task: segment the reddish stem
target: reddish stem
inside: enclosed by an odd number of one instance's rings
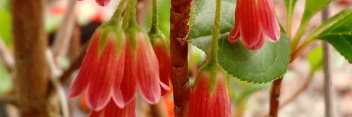
[[[280,78],[274,81],[272,85],[270,97],[270,109],[269,113],[270,117],[276,117],[278,116],[279,104],[279,100],[281,88],[282,81],[283,77],[280,77]]]
[[[187,41],[189,29],[189,25],[188,25],[190,17],[190,12],[192,0],[171,0],[171,15],[170,19],[171,23],[170,33],[171,47],[172,69],[172,82],[174,89],[174,101],[175,107],[174,109],[175,117],[185,117],[187,114],[187,107],[189,99],[190,93],[190,88],[188,82],[189,82],[188,71],[188,64],[187,60],[188,50],[188,45]]]

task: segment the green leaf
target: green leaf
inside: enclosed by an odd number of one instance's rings
[[[293,13],[297,0],[284,0],[285,5],[286,9],[286,11],[288,18],[290,18],[291,21],[292,19]]]
[[[302,22],[304,22],[308,23],[311,18],[319,11],[327,7],[327,5],[333,0],[318,0],[320,1],[314,0],[306,0],[305,8],[302,19]]]
[[[251,82],[258,83],[262,83],[271,81],[281,76],[286,72],[290,56],[290,51],[289,40],[287,36],[282,34],[280,41],[276,43],[274,43],[267,41],[261,50],[255,51],[251,51],[244,47],[240,40],[237,43],[231,44],[227,42],[227,37],[228,33],[234,25],[234,14],[235,4],[233,0],[222,0],[222,13],[220,25],[221,29],[220,28],[221,35],[219,41],[219,62],[226,71],[230,74],[236,77],[241,80]],[[206,52],[208,49],[211,38],[211,31],[213,27],[215,7],[215,0],[198,0],[193,6],[192,10],[191,23],[191,27],[189,39],[191,43]]]
[[[1,25],[0,32],[0,39],[1,37],[8,46],[12,41],[11,42],[12,38],[12,26],[10,13],[4,10],[0,10],[0,27]]]
[[[193,39],[211,35],[212,33],[211,32],[213,28],[215,11],[215,0],[197,0],[192,9],[191,24],[191,28],[189,36],[189,39]],[[235,4],[235,0],[222,0],[222,10],[221,21],[220,28],[221,26],[220,33],[222,34],[230,31],[234,25],[234,18]]]
[[[335,49],[349,61],[349,63],[352,63],[352,13],[352,9],[347,9],[324,22],[322,25],[317,28],[316,33],[313,39],[319,39],[327,42],[333,45]]]
[[[289,40],[286,35],[282,34],[280,41],[276,43],[273,43],[267,40],[262,49],[256,51],[252,51],[245,48],[241,41],[239,41],[233,44],[228,43],[227,38],[227,34],[223,34],[219,40],[219,63],[227,72],[240,79],[240,80],[257,83],[262,83],[271,81],[281,76],[286,72],[289,61],[290,55],[290,51]],[[204,51],[207,51],[208,49],[211,38],[211,36],[206,36],[208,37],[204,37],[191,40],[192,44],[193,44]]]
[[[312,50],[307,54],[308,62],[309,62],[311,71],[314,71],[312,72],[322,69],[323,65],[322,67],[322,47],[320,46]]]

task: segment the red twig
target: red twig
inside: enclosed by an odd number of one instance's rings
[[[275,80],[272,84],[272,86],[270,96],[270,109],[269,113],[270,117],[278,117],[279,105],[279,100],[281,88],[282,81],[283,77],[278,78],[280,79]]]
[[[189,99],[190,92],[188,72],[188,61],[187,63],[188,48],[187,37],[188,39],[189,26],[190,12],[192,0],[171,0],[171,15],[170,19],[171,23],[170,35],[171,45],[172,70],[172,82],[174,89],[174,102],[175,106],[174,110],[175,114],[175,117],[185,117],[187,113],[187,107]]]

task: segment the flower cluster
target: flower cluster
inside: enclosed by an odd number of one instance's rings
[[[127,105],[134,105],[133,101],[135,96],[136,92],[140,92],[142,97],[149,103],[152,104],[156,103],[160,100],[162,87],[165,90],[169,90],[168,83],[171,71],[164,71],[171,69],[169,57],[165,48],[160,48],[157,43],[153,50],[149,37],[142,31],[136,30],[129,31],[125,37],[122,29],[117,29],[113,26],[106,24],[97,29],[91,41],[86,54],[82,63],[81,69],[77,77],[69,89],[69,97],[75,97],[85,92],[87,95],[88,106],[93,110],[93,113],[105,113],[110,112],[107,108],[116,106],[125,109]],[[159,81],[162,77],[163,82]],[[159,69],[159,65],[162,68],[164,69]],[[159,53],[157,57],[155,53]],[[128,108],[135,108],[132,106]],[[114,106],[110,105],[115,104]]]

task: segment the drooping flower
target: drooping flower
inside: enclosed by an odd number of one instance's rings
[[[157,42],[153,44],[153,47],[157,57],[159,64],[159,72],[160,78],[162,85],[161,83],[162,91],[162,95],[166,94],[170,89],[171,85],[170,83],[171,75],[171,58],[168,51],[167,50],[160,42]]]
[[[155,32],[149,32],[149,36],[151,40],[153,47],[155,53],[157,57],[159,65],[159,73],[161,84],[162,91],[162,95],[164,95],[169,91],[170,91],[171,84],[170,81],[172,76],[171,71],[171,60],[169,48],[167,45],[167,41],[164,35],[158,30],[160,29],[155,29],[156,31],[152,30]]]
[[[234,27],[231,31],[228,37],[228,42],[232,43],[236,42],[241,36],[242,40],[242,41],[246,48],[253,50],[257,50],[261,48],[264,44],[265,40],[264,38],[268,38],[271,42],[276,42],[279,40],[280,36],[280,28],[276,19],[274,11],[274,7],[272,1],[273,0],[237,0],[237,5],[235,13],[235,21],[236,23]]]
[[[136,115],[135,111],[136,105],[136,101],[134,100],[130,101],[124,108],[119,108],[115,103],[113,100],[110,100],[108,104],[102,110],[98,111],[91,111],[89,115],[89,117],[135,117]]]
[[[92,109],[97,111],[100,110],[106,106],[111,98],[114,91],[112,87],[119,87],[123,77],[125,60],[126,40],[123,35],[123,34],[107,28],[103,26],[98,28],[93,36],[84,59],[79,73],[77,77],[73,83],[70,87],[69,92],[69,97],[74,97],[78,96],[84,92],[86,92],[87,96],[88,106]]]
[[[133,32],[128,34],[128,42],[126,50],[125,67],[124,75],[121,83],[120,87],[114,87],[115,91],[114,94],[114,98],[117,103],[117,105],[122,106],[124,105],[134,98],[136,92],[139,91],[141,95],[148,103],[153,104],[157,103],[160,99],[161,95],[160,81],[159,76],[159,64],[148,37],[146,34],[136,31],[131,31]]]
[[[190,95],[189,108],[188,116],[191,117],[230,117],[231,115],[231,106],[230,99],[228,94],[226,85],[224,82],[224,75],[222,71],[215,71],[208,69],[204,69],[202,70],[201,70],[197,77],[196,82]]]

